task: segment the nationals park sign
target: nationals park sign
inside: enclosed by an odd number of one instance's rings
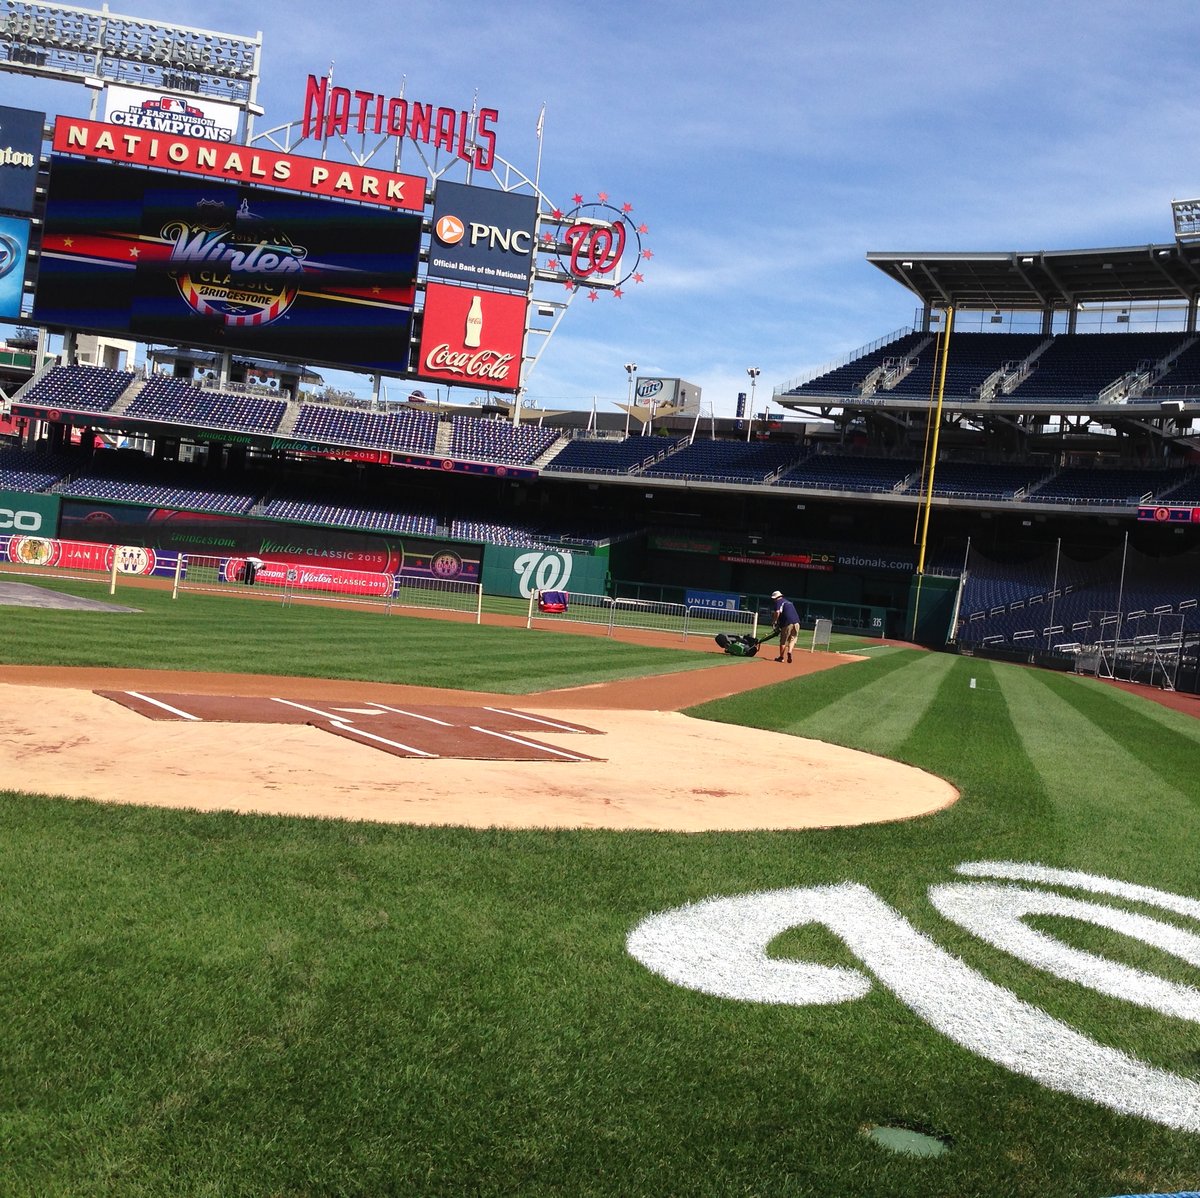
[[[359,201],[405,211],[424,212],[426,183],[421,177],[198,138],[166,135],[94,121],[59,116],[54,123],[53,152],[107,162],[143,166],[243,184],[254,184],[331,198]]]

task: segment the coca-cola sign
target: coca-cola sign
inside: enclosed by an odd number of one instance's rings
[[[519,385],[527,302],[526,297],[431,282],[427,284],[418,371],[419,377],[454,384],[470,385],[489,390],[516,391]]]

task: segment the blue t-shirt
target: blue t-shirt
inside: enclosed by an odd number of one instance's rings
[[[785,597],[775,601],[775,625],[783,626],[800,623],[799,615],[793,603]]]

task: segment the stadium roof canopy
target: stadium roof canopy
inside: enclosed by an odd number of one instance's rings
[[[1047,310],[1073,307],[1082,303],[1193,301],[1200,295],[1200,243],[1172,242],[1120,248],[1065,251],[1028,251],[965,253],[867,253],[867,260],[913,293],[929,308],[944,307]]]

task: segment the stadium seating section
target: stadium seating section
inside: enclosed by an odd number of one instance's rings
[[[222,476],[177,463],[159,463],[135,451],[111,451],[97,454],[89,464],[56,483],[50,490],[66,497],[174,508],[179,510],[236,514],[247,514],[255,504],[255,494],[228,489]]]
[[[1035,561],[1018,564],[993,562],[978,554],[970,555],[961,596],[958,638],[962,645],[1016,644],[1044,650],[1064,644],[1093,643],[1099,639],[1169,638],[1180,633],[1200,633],[1200,580],[1192,560],[1151,559],[1130,550],[1122,567],[1122,554],[1112,554],[1098,562],[1076,563],[1065,555],[1045,555]],[[1123,612],[1119,626],[1115,615]]]
[[[1200,386],[1200,337],[1182,332],[1028,334],[1030,333],[953,333],[942,392],[944,397],[975,402],[1071,405],[1105,402],[1158,403],[1183,389]],[[789,389],[789,396],[859,397],[867,402],[928,400],[935,395],[942,347],[936,334],[908,333]]]
[[[379,449],[433,456],[436,447],[437,419],[433,413],[407,410],[383,414],[316,403],[301,404],[299,414],[289,434],[292,439],[349,447]]]
[[[142,385],[123,410],[124,415],[134,418],[181,425],[241,431],[273,432],[277,430],[287,409],[286,401],[250,395],[202,390],[189,381],[162,374],[152,374]]]
[[[73,412],[90,412],[103,413],[111,411],[137,377],[134,372],[82,366],[56,366],[36,380],[21,396],[22,402]]]
[[[505,466],[533,467],[549,475],[630,477],[838,494],[922,496],[927,486],[919,457],[767,440],[717,440],[712,437],[575,433],[488,417],[408,409],[386,413],[320,402],[289,404],[282,399],[214,390],[166,375],[58,365],[25,387],[18,400],[74,414],[117,414],[162,425],[265,434],[332,448],[381,450]],[[12,445],[0,449],[0,489],[200,512],[247,514],[263,519],[530,548],[573,544],[593,546],[636,534],[628,523],[575,512],[510,521],[491,511],[433,511],[425,503],[372,493],[371,486],[276,478],[261,471],[230,472],[154,460],[134,451],[103,450],[89,455],[24,450]],[[1149,560],[1076,562],[1061,554],[1026,562],[996,562],[976,553],[969,558],[960,596],[958,637],[963,646],[1014,645],[1041,649],[1111,634],[1149,640],[1161,635],[1200,632],[1200,574],[1192,561]],[[1183,334],[1015,334],[957,333],[948,359],[944,394],[977,401],[1038,404],[1157,403],[1200,389],[1200,338]],[[953,451],[937,464],[931,492],[939,498],[1012,505],[1027,510],[1129,509],[1144,502],[1200,506],[1200,467],[1092,468],[971,460]],[[865,403],[928,401],[935,384],[939,347],[937,335],[912,333],[890,340],[791,389],[790,395],[818,397],[854,396]],[[961,574],[962,560],[929,564],[931,573]]]
[[[544,466],[547,471],[623,475],[639,473],[685,442],[683,438],[668,439],[654,436],[633,435],[622,440],[580,438],[569,442]]]
[[[35,492],[48,490],[55,483],[66,476],[77,459],[42,451],[24,451],[14,447],[0,448],[0,489]]]
[[[560,439],[557,429],[521,425],[516,427],[504,420],[465,416],[453,416],[450,456],[458,460],[477,461],[510,465],[531,466]]]

